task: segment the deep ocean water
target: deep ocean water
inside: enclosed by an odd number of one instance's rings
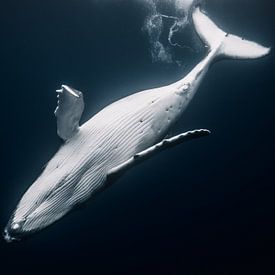
[[[275,174],[274,170],[275,156],[274,144],[275,132],[275,58],[273,50],[269,56],[259,60],[245,61],[225,60],[213,65],[197,94],[179,122],[173,129],[173,133],[200,128],[208,128],[213,132],[209,137],[189,142],[162,153],[134,168],[115,184],[81,209],[72,213],[49,228],[25,241],[10,244],[0,241],[1,257],[1,274],[200,274],[274,274],[275,270]],[[188,43],[186,48],[171,48],[174,62],[153,62],[150,50],[150,40],[143,27],[149,8],[140,0],[61,0],[57,1],[11,0],[3,3],[0,12],[0,45],[2,141],[0,209],[0,228],[3,229],[21,196],[39,174],[43,166],[62,144],[56,133],[56,121],[53,113],[56,106],[56,90],[62,84],[67,84],[84,92],[86,106],[82,122],[86,120],[113,101],[138,91],[171,83],[181,77],[204,56],[203,48],[193,34],[181,33],[193,39],[191,43],[181,38],[179,32],[175,38],[180,43]],[[206,0],[205,8],[213,20],[230,32],[274,48],[275,38],[274,0]],[[165,21],[161,38],[165,45],[170,23]],[[169,7],[163,6],[163,12],[172,13]]]

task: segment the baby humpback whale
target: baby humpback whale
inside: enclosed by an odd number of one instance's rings
[[[228,57],[236,59],[244,59],[257,58],[267,55],[270,49],[255,43],[227,33],[214,24],[208,16],[197,7],[195,7],[192,15],[195,28],[199,36],[209,49],[205,58],[190,72],[182,79],[169,85],[136,93],[125,98],[121,99],[106,107],[80,127],[79,121],[84,109],[84,103],[82,93],[65,85],[58,91],[58,106],[55,112],[57,119],[58,134],[65,142],[48,163],[42,173],[21,198],[4,231],[4,237],[8,242],[21,239],[50,225],[61,218],[76,206],[86,201],[116,178],[132,166],[160,151],[190,139],[208,135],[208,130],[197,130],[181,134],[168,139],[163,139],[170,128],[181,115],[193,97],[211,64],[218,57]]]

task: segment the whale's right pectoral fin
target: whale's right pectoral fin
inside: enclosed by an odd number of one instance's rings
[[[116,167],[112,168],[108,173],[107,177],[110,179],[114,179],[120,176],[130,168],[138,164],[154,155],[159,152],[165,149],[170,148],[189,140],[206,136],[210,134],[210,131],[205,129],[199,129],[201,130],[196,130],[183,133],[168,139],[165,139],[160,142],[137,154],[132,157],[128,160],[121,164]]]
[[[55,111],[55,115],[57,119],[57,133],[64,141],[68,140],[78,131],[80,118],[81,118],[84,108],[84,103],[83,96],[81,92],[70,87],[63,84],[61,90],[57,90],[58,96],[57,94],[58,100],[58,105]]]

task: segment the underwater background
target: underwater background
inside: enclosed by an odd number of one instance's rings
[[[275,56],[272,50],[270,55],[262,59],[246,61],[224,60],[213,65],[192,102],[171,134],[199,128],[209,128],[212,133],[209,137],[192,141],[163,152],[127,172],[121,179],[79,210],[75,211],[47,229],[22,242],[8,244],[0,239],[1,265],[1,274],[218,274],[275,274],[275,145]],[[138,0],[20,0],[9,0],[1,4],[0,14],[1,126],[1,145],[0,226],[2,231],[21,196],[40,173],[43,166],[51,157],[62,143],[56,133],[56,121],[53,113],[56,106],[56,90],[64,83],[84,92],[86,106],[82,121],[84,122],[111,102],[138,91],[171,83],[184,75],[205,55],[205,51],[189,26],[176,34],[174,40],[185,47],[174,47],[168,44],[167,37],[172,23],[167,20],[163,23],[160,40],[169,59],[156,58],[146,23],[155,3],[163,14],[176,15],[170,4]],[[275,47],[275,2],[271,0],[206,0],[204,7],[213,20],[228,31],[267,46]]]

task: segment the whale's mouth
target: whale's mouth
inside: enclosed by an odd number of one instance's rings
[[[6,242],[10,243],[15,241],[19,241],[29,232],[25,232],[23,228],[25,221],[25,219],[22,220],[18,222],[13,220],[14,218],[14,213],[11,218],[5,228],[3,234],[3,238],[4,238]]]
[[[5,241],[9,243],[16,241],[20,241],[21,239],[18,235],[14,235],[6,228],[4,231],[3,236]]]

